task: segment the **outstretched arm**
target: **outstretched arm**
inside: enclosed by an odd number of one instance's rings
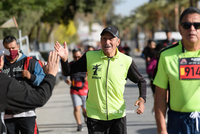
[[[66,62],[68,58],[68,50],[66,42],[63,43],[63,45],[62,47],[58,41],[57,41],[55,45],[54,46],[55,49],[62,60],[62,61]],[[64,46],[64,47],[63,48],[63,46]]]
[[[0,74],[2,75],[1,80],[2,83],[5,83],[3,88],[4,90],[1,91],[5,91],[5,95],[3,96],[7,97],[6,106],[7,109],[9,110],[13,110],[19,112],[20,112],[32,109],[43,106],[48,100],[52,94],[52,91],[54,87],[55,83],[55,77],[58,71],[59,65],[59,57],[58,57],[56,52],[54,51],[49,53],[48,61],[47,65],[44,68],[44,70],[46,74],[45,78],[43,80],[40,85],[34,88],[28,87],[25,86],[20,84],[16,79],[13,79],[4,74]]]

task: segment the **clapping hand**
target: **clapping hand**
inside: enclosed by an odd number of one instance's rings
[[[63,43],[63,45],[62,47],[58,41],[57,41],[55,45],[54,46],[55,49],[58,54],[63,61],[66,62],[68,58],[68,50],[66,42]],[[64,46],[64,47],[63,48],[63,46]]]

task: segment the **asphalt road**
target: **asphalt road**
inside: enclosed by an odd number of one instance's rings
[[[69,92],[69,87],[64,81],[60,81],[58,85],[56,85],[52,96],[45,106],[36,109],[37,119],[38,126],[40,134],[78,134],[82,133],[83,134],[87,134],[87,129],[86,124],[83,123],[84,131],[80,132],[76,132],[77,126],[76,121],[75,121],[73,113],[73,106],[71,100],[71,98]],[[137,85],[133,83],[128,80],[126,85],[125,87],[124,98],[126,102],[127,122],[127,128],[128,134],[157,134],[156,130],[156,126],[155,119],[151,112],[152,111],[153,103],[153,99],[152,92],[149,85],[147,84],[147,101],[145,104],[145,112],[141,115],[137,115],[136,113],[132,112],[138,108],[134,106],[134,104],[138,97],[139,93],[139,91]],[[139,70],[142,75],[147,81],[147,83],[149,83],[145,69],[145,63],[143,59],[142,59],[138,56],[133,56],[133,60],[134,60]],[[82,122],[84,122],[83,118],[82,117]]]

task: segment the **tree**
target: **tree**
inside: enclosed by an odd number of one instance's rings
[[[63,0],[56,0],[52,1],[44,0],[43,1],[39,0],[20,0],[17,2],[14,0],[4,0],[0,1],[0,9],[1,7],[0,15],[2,19],[0,21],[1,24],[13,16],[15,16],[16,19],[18,23],[19,29],[21,29],[23,35],[29,35],[31,30],[34,26],[38,24],[38,22],[44,14],[45,13],[51,12],[53,10],[59,5],[60,5]],[[6,34],[14,34],[10,32],[9,29],[6,29]]]
[[[127,30],[127,28],[132,29],[136,29],[138,30],[134,30],[139,32],[142,31],[145,33],[146,40],[150,38],[153,38],[153,35],[155,31],[165,30],[169,29],[173,31],[178,31],[179,18],[179,14],[181,13],[183,8],[189,6],[189,1],[187,0],[180,0],[182,1],[176,0],[151,0],[150,2],[143,5],[132,11],[132,13],[129,17],[121,18],[121,21],[117,24],[120,28],[125,29],[124,32],[126,31],[127,33],[128,31],[129,35],[131,30]],[[136,36],[139,34],[137,33],[134,35]]]
[[[89,24],[93,23],[95,21],[100,21],[105,27],[107,22],[106,16],[112,6],[114,0],[66,0],[53,0],[55,1],[49,0],[20,0],[17,2],[14,0],[2,0],[0,3],[0,18],[1,16],[0,24],[4,23],[5,21],[9,19],[14,15],[18,23],[19,27],[22,31],[22,36],[28,35],[30,41],[37,39],[37,41],[48,41],[50,36],[56,26],[57,27],[63,27],[64,30],[66,27],[71,28],[71,22],[76,23],[74,19],[77,13],[85,15]],[[18,37],[17,29],[4,29],[2,33],[2,38],[6,35],[11,34]],[[71,35],[67,35],[64,37],[71,37]]]

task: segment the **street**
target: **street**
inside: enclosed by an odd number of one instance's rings
[[[45,106],[40,108],[36,108],[37,122],[40,134],[77,134],[81,133],[83,134],[87,134],[87,129],[86,124],[83,123],[83,127],[84,131],[82,132],[76,132],[77,126],[73,113],[73,107],[71,99],[69,92],[70,90],[68,85],[63,81],[62,81],[57,85],[56,85],[52,96]],[[125,87],[124,98],[126,102],[127,124],[127,128],[128,134],[157,134],[156,130],[156,126],[155,119],[151,112],[152,111],[153,103],[153,98],[151,89],[149,85],[149,81],[145,70],[145,61],[141,58],[138,56],[133,56],[133,60],[134,60],[140,72],[147,82],[147,100],[145,104],[145,111],[142,115],[138,115],[133,111],[137,109],[138,108],[134,106],[134,104],[137,99],[139,95],[139,91],[137,85],[128,80],[126,85]],[[82,122],[84,122],[83,117],[82,118]]]

